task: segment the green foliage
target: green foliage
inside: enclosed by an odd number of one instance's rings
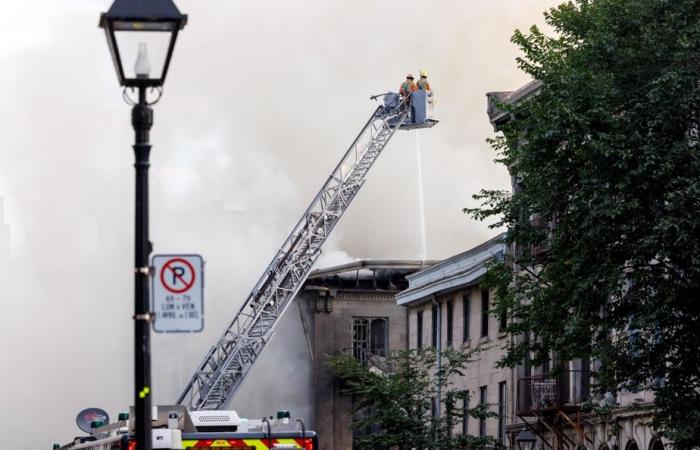
[[[401,450],[416,449],[444,450],[470,448],[474,450],[499,447],[492,437],[477,437],[456,432],[465,414],[476,419],[497,416],[488,405],[475,405],[464,409],[465,392],[454,387],[450,381],[453,377],[463,375],[467,365],[481,348],[460,352],[449,349],[441,353],[442,360],[439,369],[437,363],[437,354],[430,350],[416,350],[400,352],[388,359],[388,366],[393,369],[387,373],[380,373],[371,370],[351,356],[343,354],[328,357],[327,364],[341,383],[343,393],[352,396],[354,412],[369,411],[369,414],[353,423],[355,429],[364,429],[374,425],[382,431],[354,440],[358,449],[381,450],[395,448]],[[439,419],[432,417],[431,413],[437,385],[441,390],[442,415]]]
[[[512,39],[522,50],[519,67],[544,84],[538,95],[514,105],[502,105],[514,117],[491,142],[500,163],[507,165],[524,189],[516,193],[484,191],[474,197],[484,202],[481,209],[467,210],[477,219],[494,218],[508,229],[508,241],[517,243],[513,265],[501,264],[491,267],[489,278],[497,290],[497,308],[517,318],[508,329],[514,333],[533,333],[536,338],[512,346],[502,364],[513,365],[532,352],[539,363],[553,350],[562,360],[587,357],[603,362],[596,376],[601,392],[650,389],[656,394],[657,415],[654,424],[681,449],[700,445],[700,240],[700,157],[698,144],[700,117],[700,3],[696,0],[575,0],[546,12],[546,19],[556,32],[551,38],[533,26],[528,33],[516,32]]]

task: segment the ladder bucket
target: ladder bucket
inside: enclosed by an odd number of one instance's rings
[[[403,130],[408,130],[426,128],[432,128],[438,121],[432,118],[432,107],[433,99],[430,91],[419,90],[413,92],[411,95],[410,104],[411,112],[409,116],[399,128]]]

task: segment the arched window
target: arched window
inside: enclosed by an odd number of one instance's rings
[[[639,450],[639,448],[637,444],[634,440],[629,440],[626,445],[625,448],[625,450]]]
[[[650,450],[664,450],[664,445],[661,439],[662,438],[655,438],[650,442],[649,449]]]
[[[353,323],[353,354],[355,358],[362,362],[367,362],[371,356],[386,357],[388,352],[388,318],[364,317],[355,317]]]

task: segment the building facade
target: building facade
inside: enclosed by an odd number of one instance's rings
[[[506,369],[496,369],[496,363],[503,355],[503,348],[509,339],[505,332],[505,317],[495,317],[490,311],[492,307],[492,293],[479,284],[488,264],[505,256],[506,248],[502,241],[503,235],[494,238],[460,254],[439,262],[426,269],[408,276],[409,288],[396,295],[397,304],[408,308],[408,341],[410,349],[434,348],[437,352],[447,348],[460,349],[469,349],[481,344],[485,347],[466,368],[465,374],[450,380],[450,387],[465,394],[462,407],[472,407],[479,403],[490,405],[491,410],[499,413],[499,417],[479,420],[467,418],[453,431],[479,436],[492,436],[505,446],[509,445],[506,429],[513,421],[511,405],[514,399],[511,371]]]
[[[312,425],[319,437],[319,448],[326,450],[349,450],[353,448],[353,435],[372,432],[376,430],[353,430],[352,398],[341,394],[338,382],[326,365],[325,356],[343,352],[352,354],[358,359],[381,369],[386,357],[392,352],[406,349],[408,344],[407,309],[396,304],[395,295],[408,286],[407,276],[429,266],[431,262],[411,261],[359,261],[344,265],[316,271],[311,274],[297,298],[303,306],[303,325],[307,331],[307,341],[312,357],[312,366],[314,408]]]
[[[512,370],[513,400],[510,421],[506,426],[506,433],[511,436],[511,444],[516,441],[517,436],[533,437],[535,450],[663,450],[665,443],[649,426],[653,411],[653,398],[651,392],[609,394],[605,395],[595,394],[591,387],[594,382],[592,375],[596,362],[587,360],[561,361],[553,354],[544,366],[533,367],[527,360]],[[513,92],[492,92],[487,94],[487,112],[490,121],[496,131],[513,118],[508,113],[498,107],[499,104],[514,104],[537,95],[542,87],[542,82],[534,81]],[[582,407],[586,402],[608,403],[615,406],[609,421],[602,421],[593,415],[584,413]],[[515,170],[511,168],[512,191],[516,193],[522,190]],[[541,221],[540,217],[530,216],[531,221]],[[512,252],[517,251],[517,243],[508,250]],[[523,336],[514,336],[513,339],[523,339]]]

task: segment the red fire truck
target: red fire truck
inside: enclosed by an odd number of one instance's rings
[[[298,419],[292,424],[288,411],[279,411],[276,418],[272,417],[252,420],[240,418],[235,411],[187,411],[183,406],[154,406],[152,438],[152,449],[185,450],[207,449],[236,450],[263,450],[286,449],[318,450],[316,433],[305,429],[303,420]],[[138,438],[133,431],[133,421],[129,421],[129,414],[121,413],[117,422],[105,425],[98,421],[92,423],[92,431],[89,435],[77,437],[72,442],[62,446],[55,444],[53,449],[64,450],[135,450]]]

